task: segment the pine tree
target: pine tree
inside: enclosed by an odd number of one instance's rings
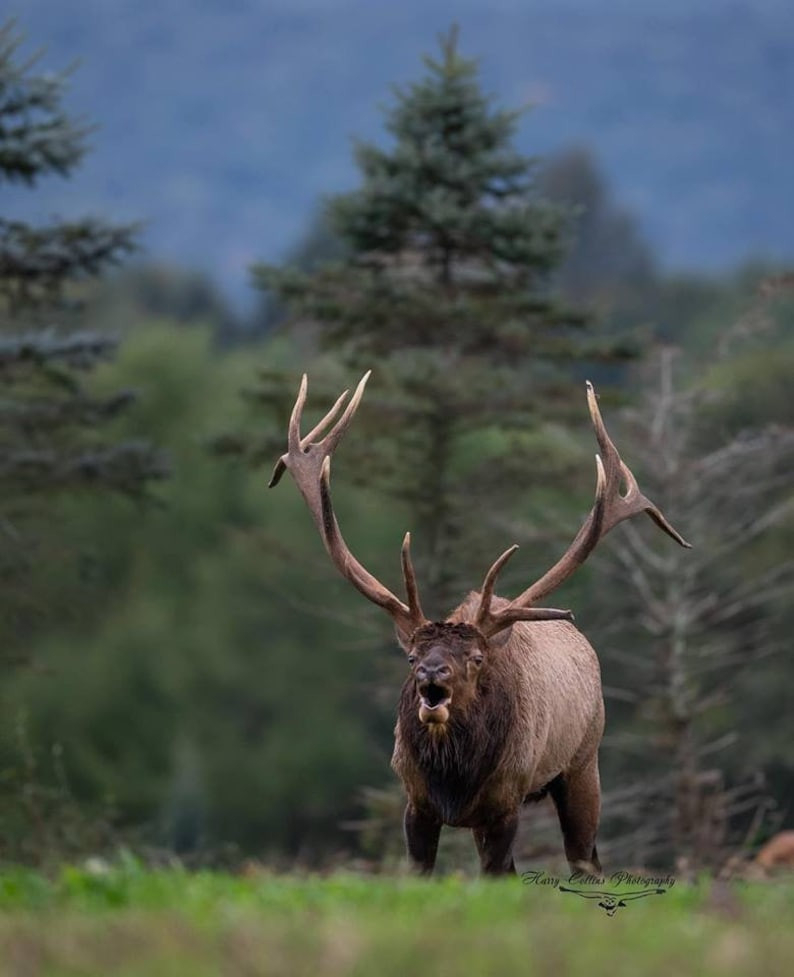
[[[396,94],[385,123],[393,143],[387,148],[361,142],[354,149],[362,185],[328,201],[327,217],[341,244],[341,259],[310,268],[257,266],[256,281],[292,311],[294,323],[311,323],[322,349],[339,349],[349,368],[377,367],[362,413],[374,418],[370,436],[357,439],[365,447],[356,467],[362,481],[386,490],[408,504],[426,600],[439,613],[488,565],[501,544],[493,541],[493,524],[526,493],[535,469],[549,463],[553,452],[538,436],[538,421],[581,414],[581,397],[571,384],[574,363],[620,357],[626,351],[587,339],[587,317],[555,301],[552,277],[564,254],[570,214],[538,196],[533,162],[512,146],[521,112],[495,108],[480,87],[477,63],[459,55],[455,28],[440,39],[441,57],[425,57],[426,76]],[[280,386],[275,373],[267,374],[261,399],[277,399]]]
[[[4,520],[18,507],[27,508],[32,496],[65,488],[104,487],[135,494],[141,492],[148,479],[164,474],[164,461],[145,443],[115,441],[101,436],[100,428],[133,400],[129,391],[98,398],[85,387],[84,375],[115,351],[115,342],[109,335],[80,332],[63,299],[71,284],[95,276],[133,249],[135,228],[90,218],[74,221],[56,221],[40,227],[0,216],[0,380],[3,390],[0,400],[0,495]],[[62,106],[68,75],[37,72],[38,59],[20,60],[20,39],[10,24],[0,28],[0,184],[22,183],[32,188],[46,175],[68,176],[84,157],[88,130],[69,116]],[[60,317],[60,327],[51,325]]]

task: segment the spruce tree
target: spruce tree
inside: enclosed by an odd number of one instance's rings
[[[555,300],[552,277],[564,254],[572,215],[538,196],[534,163],[512,145],[521,112],[499,109],[481,89],[477,63],[459,55],[455,28],[440,39],[440,58],[425,57],[426,76],[396,93],[385,118],[391,145],[356,144],[355,158],[362,177],[359,188],[328,200],[327,218],[341,245],[341,259],[308,268],[256,266],[256,282],[291,310],[293,323],[309,324],[322,350],[338,350],[349,368],[376,368],[358,421],[359,438],[349,438],[345,453],[359,453],[355,467],[360,481],[384,489],[408,504],[424,598],[434,613],[441,613],[488,566],[505,541],[493,532],[555,453],[538,433],[538,421],[582,414],[582,396],[571,380],[582,375],[575,363],[619,357],[623,351],[588,338],[587,317]],[[275,401],[281,396],[277,371],[266,374],[260,396]]]
[[[147,443],[120,442],[102,434],[102,427],[132,402],[130,391],[99,397],[89,391],[84,378],[102,360],[113,355],[116,343],[108,334],[82,332],[74,312],[64,300],[74,283],[95,277],[134,248],[134,226],[110,224],[93,218],[34,225],[0,216],[0,503],[4,520],[35,507],[34,496],[68,488],[109,488],[139,494],[149,479],[164,474],[164,463]],[[20,40],[10,23],[0,29],[0,184],[21,183],[33,189],[42,178],[52,175],[68,177],[84,156],[88,129],[66,113],[63,102],[68,75],[38,72],[38,58],[24,60],[20,55]]]

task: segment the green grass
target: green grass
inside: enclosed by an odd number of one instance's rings
[[[0,872],[0,975],[12,977],[122,977],[301,975],[439,975],[615,975],[770,975],[790,973],[794,954],[794,887],[793,883],[739,884],[715,892],[707,881],[691,887],[679,883],[663,895],[635,901],[610,918],[592,901],[515,880],[479,881],[450,877],[429,881],[400,877],[261,875],[248,879],[210,872],[150,871],[129,859],[106,871],[91,872],[69,867],[53,880],[23,869]]]

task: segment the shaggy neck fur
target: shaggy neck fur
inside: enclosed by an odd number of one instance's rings
[[[433,728],[422,723],[418,716],[418,697],[415,680],[411,677],[403,686],[399,708],[399,720],[405,744],[423,781],[426,794],[443,821],[452,825],[463,816],[502,756],[515,720],[515,701],[500,670],[485,665],[480,675],[477,695],[465,710],[457,709],[453,700],[450,718],[443,728]]]

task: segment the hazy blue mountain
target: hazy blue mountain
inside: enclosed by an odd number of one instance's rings
[[[409,82],[420,70],[420,53],[434,49],[436,34],[458,20],[463,51],[480,56],[486,84],[504,104],[537,102],[522,126],[519,144],[527,152],[544,154],[575,143],[592,146],[620,200],[635,212],[666,265],[716,269],[753,253],[794,258],[791,169],[794,152],[794,5],[788,0],[659,0],[471,0],[392,3],[354,0],[11,0],[9,11],[28,36],[28,49],[44,45],[46,67],[56,69],[80,57],[70,104],[99,126],[92,138],[94,150],[72,182],[53,180],[34,196],[4,187],[3,211],[48,214],[94,211],[121,219],[135,217],[149,220],[144,240],[151,254],[208,268],[238,296],[245,295],[246,267],[254,258],[275,259],[296,242],[321,194],[346,189],[355,182],[350,137],[383,138],[378,105],[388,99],[391,84]]]

